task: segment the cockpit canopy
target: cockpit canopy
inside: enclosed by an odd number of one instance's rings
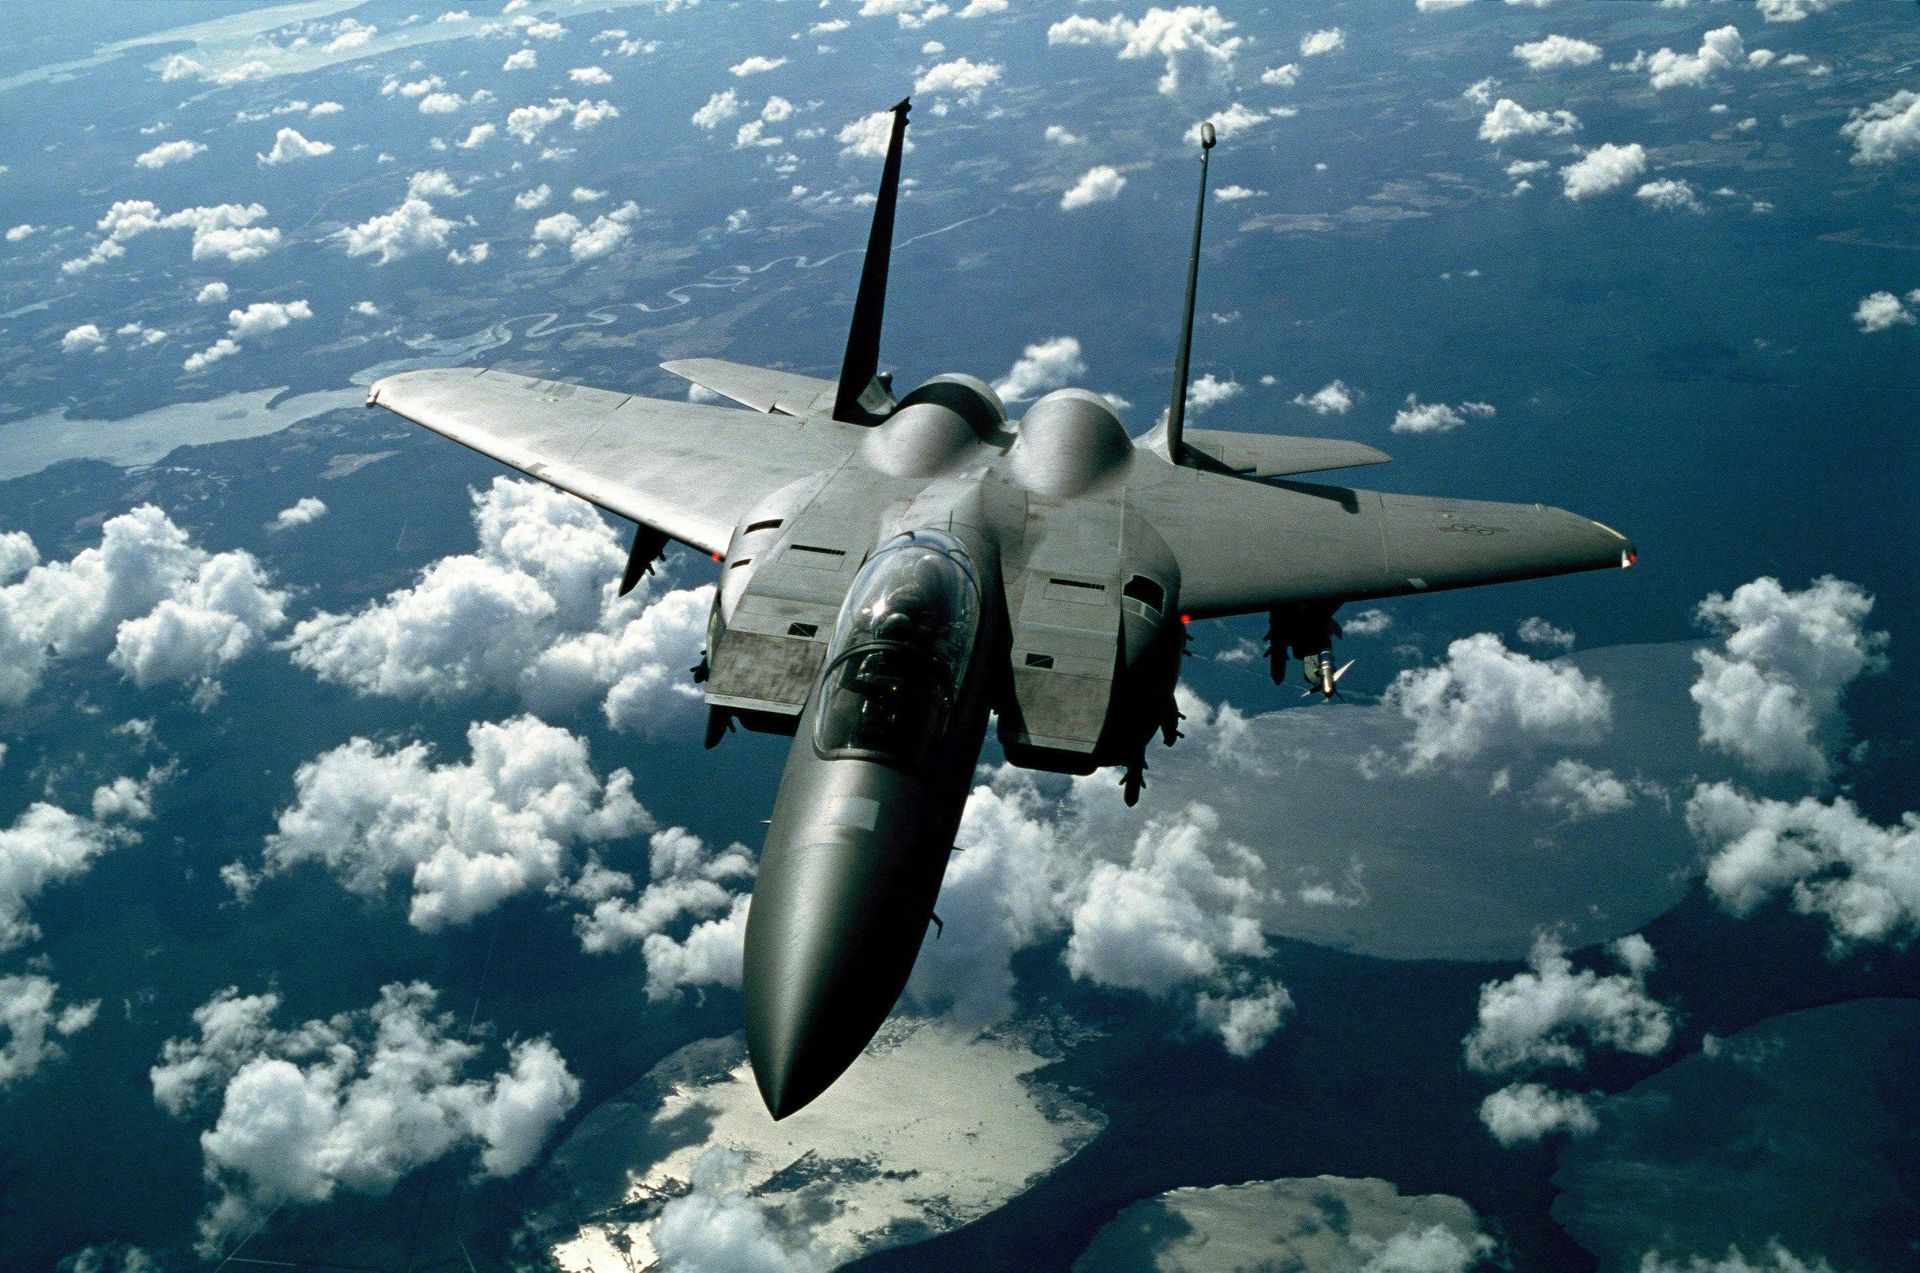
[[[872,759],[909,768],[919,765],[932,741],[944,730],[968,667],[979,622],[981,599],[978,573],[961,542],[943,531],[915,530],[892,538],[862,568],[846,597],[831,645],[813,743],[821,756]]]

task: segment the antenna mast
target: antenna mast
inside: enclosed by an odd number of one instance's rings
[[[1182,438],[1188,381],[1189,357],[1191,348],[1206,191],[1209,153],[1216,142],[1216,133],[1211,121],[1200,124],[1201,157],[1199,195],[1196,207],[1182,328],[1175,364],[1173,391],[1163,439],[1165,458],[1174,465],[1184,464],[1185,456]]]

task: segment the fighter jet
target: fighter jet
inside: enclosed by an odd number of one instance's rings
[[[892,107],[891,132],[840,372],[834,381],[704,357],[661,363],[664,369],[739,404],[737,408],[658,399],[476,367],[411,371],[377,381],[367,400],[637,524],[622,591],[631,590],[671,541],[713,556],[719,581],[701,664],[712,747],[733,725],[792,737],[749,906],[743,977],[745,1031],[758,1088],[775,1120],[807,1106],[854,1062],[900,996],[928,930],[971,780],[990,722],[1010,764],[1072,775],[1118,766],[1129,804],[1140,794],[1151,737],[1177,738],[1174,692],[1191,621],[1265,613],[1275,682],[1299,659],[1309,694],[1336,694],[1335,611],[1345,603],[1632,564],[1635,547],[1611,528],[1553,507],[1390,494],[1301,480],[1300,475],[1385,462],[1389,456],[1352,441],[1183,428],[1211,126],[1201,126],[1200,189],[1171,402],[1163,424],[1135,439],[1100,394],[1072,387],[1041,396],[1015,421],[987,382],[967,374],[940,374],[898,396],[878,358],[908,102]]]

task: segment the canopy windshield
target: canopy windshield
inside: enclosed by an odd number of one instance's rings
[[[905,767],[916,767],[945,727],[966,671],[979,619],[980,595],[977,573],[960,542],[944,532],[921,530],[894,537],[865,564],[850,590],[835,631],[815,731],[815,748],[822,756],[870,758]]]

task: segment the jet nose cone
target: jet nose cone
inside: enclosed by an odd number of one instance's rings
[[[900,856],[851,851],[844,845],[785,846],[771,846],[763,859],[748,917],[743,992],[748,1049],[757,1084],[771,1114],[779,1120],[808,1105],[852,1065],[890,1011],[910,973],[938,885],[938,868],[901,869]]]

